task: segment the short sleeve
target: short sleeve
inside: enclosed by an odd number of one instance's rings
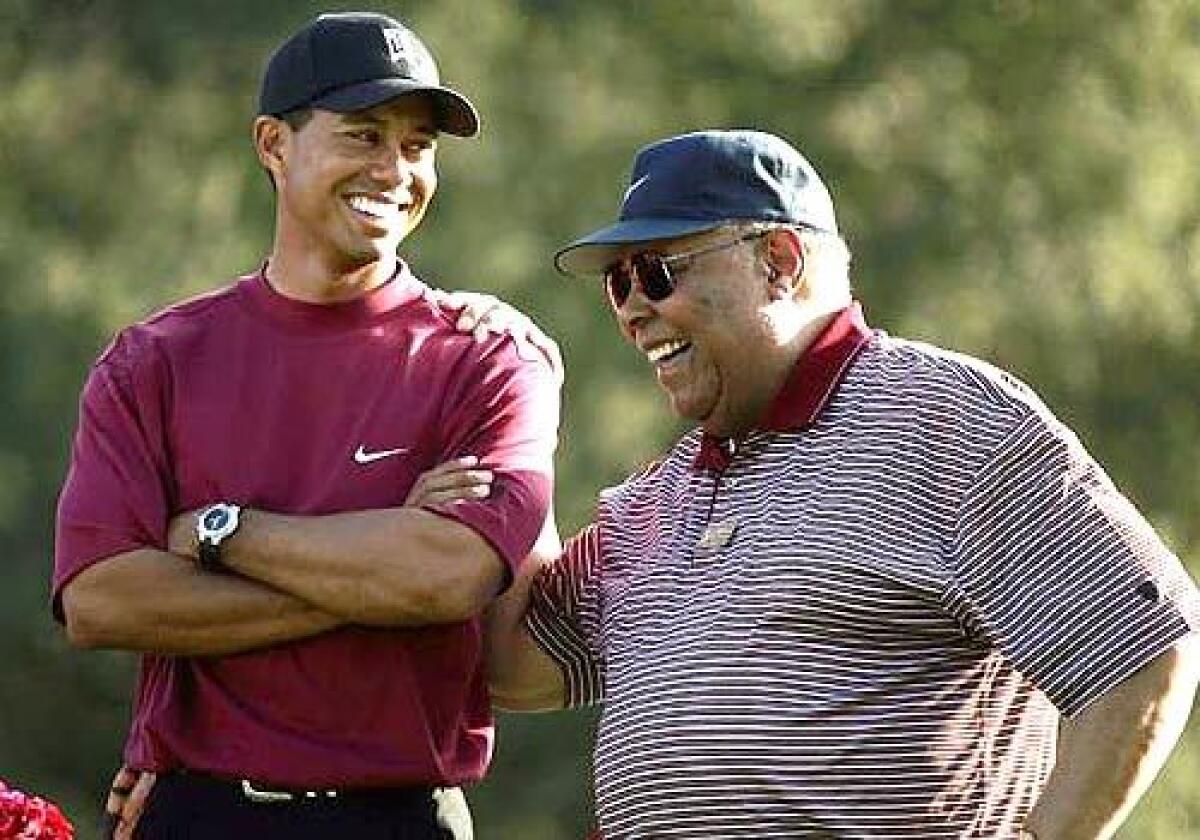
[[[1035,411],[1020,420],[977,475],[961,509],[953,552],[955,585],[968,626],[994,646],[1068,717],[1077,713],[1196,628],[1200,617],[1196,588],[1184,568],[1068,429],[1048,415]]]
[[[604,662],[598,640],[600,631],[600,608],[599,604],[601,549],[599,525],[591,524],[567,542],[559,560],[544,567],[535,578],[526,623],[532,637],[560,667],[564,677],[567,707],[573,707],[600,703],[604,696]]]
[[[553,460],[557,442],[560,403],[558,379],[546,361],[521,359],[509,342],[497,338],[482,359],[468,356],[460,386],[447,393],[443,427],[439,430],[445,458],[467,455],[479,456],[481,465],[495,473],[489,497],[426,505],[433,512],[460,521],[482,535],[505,561],[510,573],[525,559],[537,538],[550,507],[553,487]]]
[[[61,591],[77,573],[99,560],[139,548],[165,546],[170,487],[163,422],[162,387],[153,365],[134,351],[132,339],[127,335],[119,337],[93,368],[83,390],[69,468],[57,509],[52,608],[57,619],[62,620]]]

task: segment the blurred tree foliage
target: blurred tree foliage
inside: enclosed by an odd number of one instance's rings
[[[405,253],[431,283],[496,292],[532,313],[562,344],[569,371],[558,502],[565,532],[586,522],[595,491],[651,456],[678,432],[638,354],[620,344],[596,288],[557,279],[547,263],[553,248],[612,217],[634,149],[649,140],[696,127],[753,125],[795,140],[827,175],[856,258],[856,283],[875,325],[988,357],[1036,385],[1194,569],[1200,566],[1200,170],[1200,6],[1186,0],[978,0],[842,0],[608,0],[416,0],[374,8],[407,18],[435,49],[447,79],[471,94],[486,117],[481,140],[443,143],[438,204]],[[70,651],[45,609],[54,505],[86,367],[116,327],[254,267],[269,247],[273,199],[247,142],[258,74],[273,44],[316,11],[349,5],[235,0],[0,0],[0,173],[0,390],[0,534],[9,556],[0,612],[5,666],[0,672],[0,776],[62,802],[88,835],[127,721],[131,658]],[[483,838],[579,838],[588,822],[587,753],[593,719],[588,713],[503,718],[495,773],[473,796]],[[1200,737],[1193,732],[1123,836],[1164,840],[1200,836]]]

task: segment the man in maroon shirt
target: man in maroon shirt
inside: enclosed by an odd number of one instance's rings
[[[439,132],[472,137],[479,121],[468,100],[440,84],[433,58],[410,30],[382,15],[321,15],[282,44],[266,67],[252,139],[277,192],[274,247],[261,270],[122,331],[93,367],[82,396],[79,426],[58,512],[53,608],[77,645],[138,651],[143,655],[125,764],[158,778],[138,828],[138,837],[288,837],[470,837],[471,827],[458,785],[480,779],[490,759],[494,736],[482,663],[480,613],[511,580],[548,516],[558,413],[557,378],[543,359],[524,359],[505,335],[477,340],[454,331],[454,314],[397,257],[397,247],[421,220],[436,190],[435,151]],[[413,488],[420,473],[445,462],[480,466],[494,480],[488,497],[449,499]]]

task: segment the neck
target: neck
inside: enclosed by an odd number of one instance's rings
[[[284,296],[304,302],[322,304],[338,303],[359,298],[382,285],[395,275],[400,260],[395,255],[361,263],[344,263],[332,265],[316,255],[295,256],[277,247],[270,256],[265,274],[274,289]]]
[[[799,359],[812,345],[849,302],[839,303],[833,308],[826,307],[803,316],[784,334],[785,340],[783,345],[787,362],[778,385],[782,386],[783,381]]]
[[[719,424],[710,422],[703,424],[707,432],[718,437],[742,437],[760,425],[801,357],[835,318],[842,307],[817,311],[780,307],[780,313],[772,319],[773,329],[773,341],[757,366],[756,387],[750,389],[755,398],[745,402],[736,417],[729,417],[728,422]]]

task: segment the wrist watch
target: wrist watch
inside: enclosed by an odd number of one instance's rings
[[[239,526],[241,507],[234,504],[222,502],[211,505],[205,508],[198,514],[196,522],[196,536],[198,548],[198,565],[206,571],[218,571],[221,567],[221,544],[236,533]]]

